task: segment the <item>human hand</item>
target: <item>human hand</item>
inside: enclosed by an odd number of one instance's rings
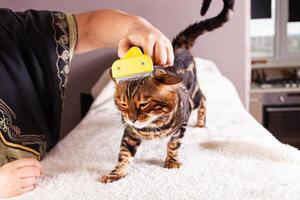
[[[16,196],[30,191],[34,189],[37,181],[37,177],[39,177],[41,173],[41,167],[40,162],[35,159],[21,159],[6,164],[0,168],[0,198],[6,198]]]
[[[119,57],[123,57],[132,46],[137,46],[142,48],[145,54],[149,55],[153,60],[155,65],[172,65],[174,59],[173,48],[169,39],[156,28],[143,18],[136,16],[117,10],[106,9],[104,10],[98,10],[85,13],[76,14],[75,16],[78,30],[78,40],[75,51],[77,53],[83,53],[100,48],[111,47],[118,47],[118,53]]]
[[[121,39],[119,43],[118,53],[119,57],[123,57],[132,46],[137,46],[142,48],[145,54],[150,56],[153,60],[155,65],[161,65],[166,66],[173,65],[174,58],[173,49],[172,45],[169,39],[156,28],[149,23],[149,22],[142,18],[136,16],[136,20],[133,20],[131,25],[129,25],[128,31]]]

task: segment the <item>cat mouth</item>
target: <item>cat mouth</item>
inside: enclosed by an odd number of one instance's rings
[[[129,125],[134,127],[138,129],[146,128],[147,127],[151,127],[151,124],[155,124],[157,121],[161,120],[161,116],[152,116],[154,117],[150,117],[150,119],[147,119],[149,120],[143,122],[137,121],[134,122],[134,123],[130,120],[126,120],[127,124],[129,124]]]

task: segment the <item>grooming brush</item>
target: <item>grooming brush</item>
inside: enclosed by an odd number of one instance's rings
[[[153,63],[151,57],[148,56],[143,54],[141,50],[137,47],[134,47],[130,48],[126,55],[122,58],[115,61],[112,66],[112,78],[118,83],[134,80],[141,79],[152,75],[153,69]]]

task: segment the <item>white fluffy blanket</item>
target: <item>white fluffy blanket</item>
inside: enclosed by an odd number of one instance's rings
[[[188,200],[193,199],[210,200],[223,199],[238,200],[249,199],[300,200],[300,152],[294,148],[280,143],[267,131],[252,118],[243,107],[231,82],[220,74],[215,65],[209,61],[197,59],[198,73],[201,87],[208,98],[207,128],[201,129],[193,127],[196,121],[196,112],[193,113],[180,150],[180,156],[183,166],[179,169],[170,170],[163,168],[163,162],[165,157],[167,140],[157,140],[143,143],[139,149],[135,159],[130,168],[129,173],[124,179],[107,185],[97,182],[97,178],[112,170],[116,162],[123,129],[120,122],[120,117],[113,103],[113,84],[109,83],[95,101],[89,113],[79,125],[62,141],[56,146],[42,163],[45,170],[37,188],[32,192],[13,199],[26,199],[30,200],[81,199],[133,200],[156,199]]]

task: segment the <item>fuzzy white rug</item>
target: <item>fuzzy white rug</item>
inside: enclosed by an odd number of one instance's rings
[[[155,199],[190,200],[194,199],[209,200],[227,199],[234,200],[252,199],[289,200],[300,200],[300,152],[294,148],[280,143],[245,111],[231,82],[221,75],[213,62],[197,59],[198,73],[201,87],[207,97],[208,103],[207,128],[201,129],[192,127],[196,120],[196,112],[193,113],[180,151],[180,155],[183,166],[179,169],[170,170],[162,167],[166,151],[166,140],[157,140],[143,143],[139,149],[135,159],[130,168],[128,176],[121,180],[107,185],[97,182],[98,178],[112,170],[116,162],[123,129],[120,123],[120,117],[113,103],[113,87],[112,83],[105,87],[94,103],[92,108],[83,121],[62,141],[56,147],[42,163],[45,170],[38,187],[34,191],[13,199],[26,199],[30,200],[81,199],[134,200]]]

